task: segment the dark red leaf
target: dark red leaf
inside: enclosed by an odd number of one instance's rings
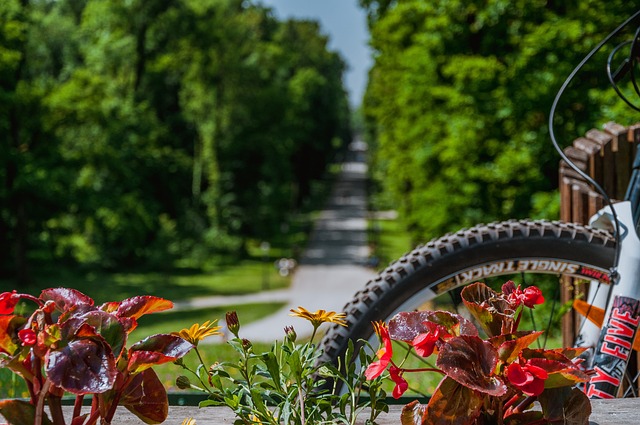
[[[140,372],[154,365],[173,361],[185,355],[193,348],[192,344],[177,336],[165,334],[157,334],[146,338],[132,346],[129,350],[129,359],[128,370],[132,373]]]
[[[489,287],[482,283],[478,282],[467,286],[461,291],[461,296],[465,305],[481,326],[488,336],[492,337],[505,333],[512,333],[515,322],[514,317],[515,312],[511,309],[510,304]]]
[[[429,321],[444,326],[451,335],[478,335],[478,331],[471,322],[460,315],[444,311],[417,311],[415,312],[403,312],[399,313],[392,318],[389,323],[389,331],[391,339],[410,342],[419,334],[428,332],[429,328],[423,323]]]
[[[537,332],[531,331],[523,331],[513,334],[505,334],[490,338],[489,342],[498,349],[499,358],[504,362],[510,363],[518,357],[518,356],[524,349],[529,347],[543,332],[541,331]]]
[[[173,303],[170,301],[159,297],[151,296],[138,296],[129,298],[122,301],[119,306],[116,314],[121,317],[130,317],[136,319],[140,318],[142,315],[167,310],[173,308]]]
[[[33,425],[35,422],[36,406],[26,401],[20,400],[0,400],[0,414],[12,425]],[[44,425],[53,425],[45,413],[42,423]]]
[[[555,388],[560,387],[573,386],[581,382],[587,382],[590,380],[589,376],[576,365],[569,361],[566,362],[541,358],[531,358],[527,363],[544,369],[548,373],[548,377],[545,381],[545,388]]]
[[[24,317],[11,315],[7,316],[0,316],[0,351],[8,354],[13,355],[20,346],[17,339],[17,332],[27,321]]]
[[[94,306],[94,300],[77,290],[69,288],[60,288],[52,288],[43,290],[40,296],[40,299],[45,302],[50,300],[54,302],[57,310],[64,312],[70,310],[74,307],[81,305]]]
[[[426,414],[426,410],[427,406],[419,403],[417,399],[404,406],[401,412],[401,425],[422,425]]]
[[[545,419],[552,423],[561,423],[567,425],[587,425],[592,411],[590,402],[587,396],[579,388],[562,387],[564,388],[547,389],[538,397],[542,410]]]
[[[492,373],[498,362],[498,354],[496,349],[488,342],[478,337],[465,335],[450,339],[446,343],[441,345],[436,364],[444,372],[454,380],[467,387],[490,395],[497,396],[505,394],[507,388],[503,381]]]
[[[46,355],[46,369],[47,375],[55,385],[75,394],[101,393],[111,389],[115,381],[117,372],[115,359],[109,346],[98,336],[91,338],[85,338],[71,341],[65,346],[57,350],[51,351]]]
[[[166,420],[168,413],[168,399],[166,391],[162,383],[153,369],[147,369],[142,372],[134,376],[129,385],[124,389],[120,404],[124,406],[144,422],[148,424],[159,424]]]
[[[78,317],[86,324],[90,326],[109,344],[116,359],[120,357],[126,343],[126,335],[125,329],[120,319],[113,315],[99,310],[95,310]]]
[[[11,292],[4,292],[0,294],[0,315],[4,315],[11,314],[14,312],[15,307],[20,300],[20,296],[18,295],[16,289]]]
[[[426,424],[468,425],[475,424],[475,419],[479,416],[483,403],[483,397],[476,392],[455,381],[449,377],[445,377],[440,383],[428,403],[425,420],[421,423]]]

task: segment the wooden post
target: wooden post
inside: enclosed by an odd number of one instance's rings
[[[632,164],[640,139],[640,123],[627,127],[611,122],[604,125],[604,131],[593,129],[588,131],[584,137],[577,138],[572,145],[564,149],[564,153],[574,164],[597,182],[612,199],[623,199],[630,177]],[[567,164],[561,160],[559,168],[560,219],[564,221],[587,224],[590,217],[604,206],[604,198],[586,183],[584,179]],[[581,318],[575,313],[563,316],[563,343],[567,346],[574,344],[576,330]],[[577,285],[569,279],[562,280],[561,300],[563,303],[575,298],[578,293],[586,290],[585,285]]]

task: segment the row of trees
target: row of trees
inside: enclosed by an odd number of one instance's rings
[[[29,260],[35,258],[105,266],[125,266],[135,264],[169,264],[175,258],[189,258],[195,264],[216,253],[241,253],[247,238],[269,238],[308,197],[312,182],[322,177],[328,162],[349,137],[347,97],[341,79],[346,66],[338,54],[327,49],[327,39],[314,21],[278,21],[267,7],[241,0],[4,0],[0,9],[0,268],[17,275],[20,282],[28,281]]]
[[[556,93],[569,73],[597,43],[635,11],[627,2],[619,0],[604,2],[593,0],[568,1],[510,0],[477,1],[473,0],[359,0],[368,13],[375,63],[371,71],[363,108],[374,155],[374,174],[382,192],[400,211],[416,241],[423,241],[448,231],[486,221],[531,216],[554,218],[558,212],[557,182],[558,156],[551,146],[547,124],[549,111]],[[608,88],[604,71],[607,55],[617,43],[632,36],[636,27],[630,27],[623,36],[614,38],[605,52],[596,56],[569,88],[558,108],[557,129],[565,144],[610,119],[629,125],[638,120],[630,109],[621,105],[612,89]]]

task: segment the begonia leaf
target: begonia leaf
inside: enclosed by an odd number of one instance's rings
[[[164,386],[153,369],[147,369],[142,372],[134,376],[123,392],[120,404],[124,406],[146,424],[158,424],[164,422],[168,415],[168,397]]]
[[[0,413],[7,421],[10,425],[32,425],[37,422],[35,421],[36,413],[36,407],[35,405],[23,400],[9,399],[11,400],[0,400]],[[46,414],[42,417],[42,425],[53,425]]]
[[[538,396],[544,418],[551,423],[561,423],[567,425],[587,425],[589,422],[589,417],[592,411],[589,399],[579,388],[563,387],[564,388],[547,389]]]
[[[143,315],[167,310],[173,308],[173,303],[170,301],[159,297],[151,296],[137,296],[126,299],[121,302],[117,310],[116,314],[121,317],[130,317],[136,319],[140,318]]]
[[[146,338],[130,347],[129,352],[129,359],[128,370],[132,373],[137,373],[155,365],[174,361],[188,353],[193,348],[192,344],[177,336],[165,334],[157,334]]]
[[[528,364],[542,368],[549,374],[545,382],[545,388],[555,388],[560,387],[573,386],[581,382],[588,382],[591,378],[577,366],[571,362],[563,362],[539,358],[533,358],[528,361]]]
[[[20,346],[16,340],[17,332],[27,321],[24,317],[12,315],[6,315],[4,316],[0,316],[0,351],[8,354],[13,355]]]
[[[533,332],[535,331],[523,331],[513,334],[505,334],[490,338],[489,342],[498,349],[498,354],[501,361],[509,363],[516,359],[521,352],[537,339],[540,335],[544,333],[543,331]]]
[[[478,336],[478,330],[472,322],[460,315],[446,311],[433,311],[428,313],[428,320],[444,327],[452,336],[469,335]]]
[[[426,414],[427,405],[420,404],[418,400],[413,401],[408,403],[402,408],[401,415],[401,425],[422,425]]]
[[[461,384],[471,389],[495,396],[503,395],[508,390],[502,379],[492,374],[498,362],[498,354],[496,349],[488,342],[476,336],[469,336],[463,335],[449,340],[441,345],[436,364],[445,374]]]
[[[94,328],[96,333],[103,337],[108,344],[109,344],[116,359],[120,357],[126,343],[126,334],[125,329],[119,318],[111,314],[99,310],[95,310],[84,314],[79,318],[86,324]]]
[[[45,302],[50,300],[54,302],[57,310],[63,312],[70,310],[75,307],[82,305],[94,306],[94,300],[81,292],[71,288],[65,288],[61,287],[59,288],[52,288],[46,289],[41,292],[40,299]]]
[[[450,334],[456,336],[461,334],[468,335],[478,335],[478,331],[471,322],[460,315],[444,311],[416,311],[414,312],[402,312],[395,315],[389,322],[389,332],[391,339],[396,340],[410,342],[419,334],[428,332],[429,328],[423,323],[429,321],[441,325],[446,328]]]
[[[478,282],[467,286],[461,291],[461,296],[466,307],[475,318],[489,337],[497,336],[503,333],[510,333],[513,329],[515,323],[514,316],[514,311],[510,308],[510,304],[489,287],[482,283]]]
[[[457,382],[449,377],[445,377],[440,383],[431,397],[427,406],[426,414],[422,424],[470,425],[474,424],[481,411],[483,404],[483,397],[477,392]]]
[[[525,412],[512,414],[505,417],[504,422],[505,425],[526,425],[534,423],[543,419],[543,415],[541,411],[527,411]]]
[[[102,393],[111,389],[115,381],[117,373],[115,358],[109,345],[99,336],[84,338],[69,341],[67,345],[55,350],[49,351],[45,357],[46,363],[45,369],[48,377],[55,385],[75,394]]]

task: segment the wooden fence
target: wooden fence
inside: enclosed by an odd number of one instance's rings
[[[640,140],[640,123],[627,127],[612,122],[605,125],[603,130],[591,129],[586,135],[575,140],[572,145],[564,149],[566,156],[605,189],[611,200],[623,200],[630,177],[633,162]],[[564,221],[587,224],[590,217],[604,206],[604,201],[601,195],[592,189],[582,177],[561,160],[559,171],[560,203],[560,219]],[[566,314],[563,318],[563,339],[565,345],[573,343],[580,318],[575,315]],[[561,297],[564,302],[585,294],[586,287],[568,280],[563,283]]]

